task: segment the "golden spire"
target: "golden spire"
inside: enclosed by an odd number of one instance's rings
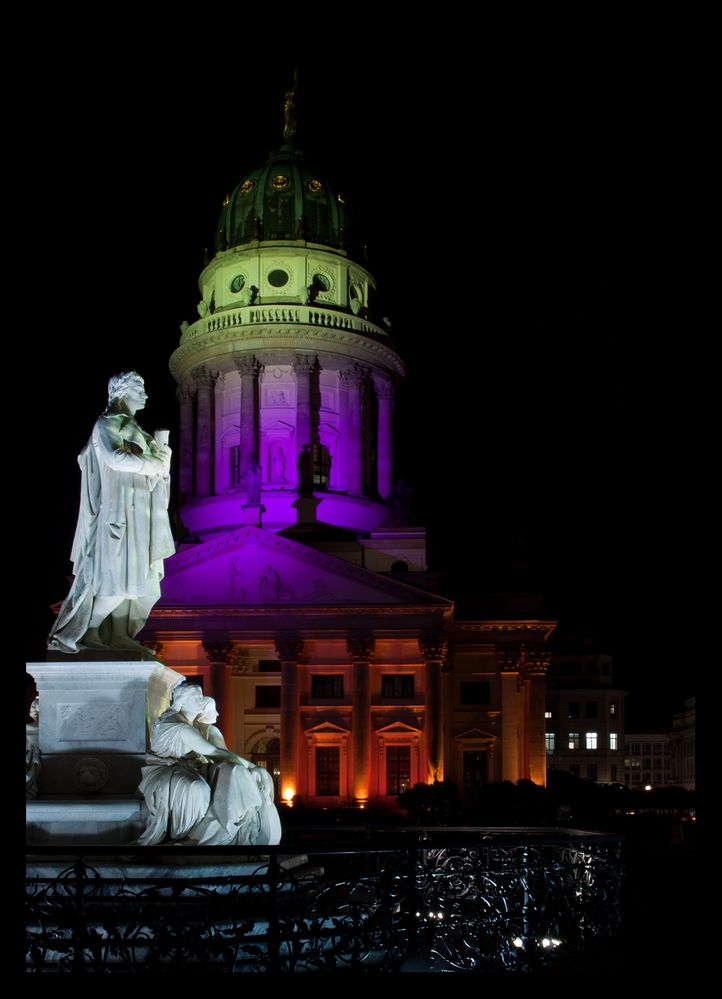
[[[283,110],[284,116],[283,138],[285,142],[291,142],[296,133],[297,123],[294,100],[295,102],[296,91],[298,84],[298,70],[295,70],[293,76],[293,86],[285,93]]]

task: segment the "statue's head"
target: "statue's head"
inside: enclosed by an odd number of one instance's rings
[[[215,700],[211,697],[207,696],[203,698],[202,710],[197,717],[197,720],[203,723],[210,724],[214,724],[218,718],[218,712]]]
[[[147,397],[145,391],[143,378],[135,370],[115,375],[110,378],[108,385],[108,405],[118,402],[131,401],[134,405],[129,407],[133,412],[144,407]]]
[[[188,716],[195,717],[202,711],[204,699],[202,688],[198,685],[185,682],[178,685],[173,691],[172,704],[173,709],[180,711]]]

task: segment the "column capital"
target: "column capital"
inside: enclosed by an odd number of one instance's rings
[[[370,375],[370,368],[355,362],[355,363],[339,371],[339,378],[342,383],[351,384],[358,384]]]
[[[355,636],[348,636],[346,642],[348,652],[353,662],[369,661],[374,658],[375,646],[375,640],[373,636]]]
[[[196,393],[196,384],[191,380],[187,380],[177,385],[176,390],[176,397],[179,403],[191,402]]]
[[[537,676],[544,677],[551,658],[551,652],[540,646],[528,646],[522,643],[520,645],[498,650],[496,654],[497,663],[504,671],[517,672],[522,680]]]
[[[254,356],[236,354],[233,359],[239,373],[242,377],[250,375],[257,378],[264,370],[264,365]]]
[[[305,374],[310,375],[318,363],[318,359],[316,355],[306,354],[295,354],[291,366],[297,377]]]
[[[446,658],[448,651],[448,642],[446,638],[441,637],[430,639],[418,639],[419,648],[426,663],[435,662],[443,662]]]
[[[377,398],[386,400],[393,401],[395,393],[394,385],[390,379],[385,376],[374,374],[373,377]]]
[[[203,647],[209,661],[211,664],[221,663],[226,664],[228,657],[231,650],[231,643],[228,641],[203,641]]]
[[[304,647],[304,643],[302,639],[285,637],[275,639],[275,646],[278,657],[283,662],[298,661],[303,653]]]

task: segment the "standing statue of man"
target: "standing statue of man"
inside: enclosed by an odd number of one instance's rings
[[[175,552],[168,516],[170,449],[167,444],[167,431],[158,431],[155,439],[139,427],[134,415],[145,406],[147,398],[142,377],[135,372],[127,372],[110,378],[108,407],[95,424],[91,437],[78,458],[81,469],[81,498],[79,516],[71,555],[75,577],[69,594],[61,608],[48,640],[48,649],[74,654],[83,648],[144,649],[135,639],[159,598],[164,559]]]

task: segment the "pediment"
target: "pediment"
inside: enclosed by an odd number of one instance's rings
[[[331,734],[349,736],[349,730],[329,722],[324,722],[305,730],[305,734]]]
[[[393,734],[408,734],[419,735],[421,730],[417,728],[401,722],[395,722],[376,730],[376,734],[390,735]]]
[[[243,606],[294,605],[324,606],[333,605],[384,605],[444,607],[451,606],[448,600],[380,575],[345,560],[259,528],[247,526],[223,534],[201,544],[183,550],[166,560],[159,606],[210,605]]]
[[[495,735],[476,727],[467,730],[454,736],[456,741],[496,741],[498,737]]]

